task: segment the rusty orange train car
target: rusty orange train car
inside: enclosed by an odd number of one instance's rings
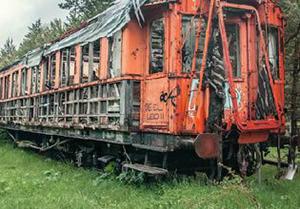
[[[104,12],[89,20],[80,27],[66,34],[58,40],[29,52],[26,56],[0,71],[0,125],[6,129],[17,144],[44,152],[54,149],[70,154],[78,166],[89,165],[98,167],[112,161],[125,169],[132,169],[156,175],[160,175],[175,170],[203,170],[213,177],[222,175],[225,167],[231,167],[243,175],[254,173],[263,160],[262,152],[267,152],[268,145],[276,144],[285,130],[284,101],[284,20],[282,12],[276,1],[268,0],[135,0],[124,0],[116,2]]]

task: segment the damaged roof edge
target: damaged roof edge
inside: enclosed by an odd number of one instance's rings
[[[148,0],[116,0],[113,5],[103,12],[87,21],[90,23],[87,26],[65,38],[57,42],[52,45],[45,51],[45,55],[47,55],[64,48],[69,47],[76,44],[83,44],[91,42],[103,37],[110,37],[118,31],[122,29],[130,20],[130,12],[134,11],[137,19],[139,20],[143,19],[140,9]]]
[[[131,20],[130,16],[130,12],[133,11],[136,17],[139,22],[144,20],[141,8],[148,0],[115,0],[111,7],[103,12],[88,20],[88,25],[75,32],[64,38],[54,43],[47,46],[40,47],[29,52],[23,57],[20,60],[16,61],[10,65],[3,67],[0,71],[1,72],[5,71],[14,66],[20,63],[24,64],[27,67],[31,67],[39,65],[41,61],[43,56],[46,56],[54,52],[62,49],[68,47],[78,44],[83,44],[95,41],[100,38],[105,37],[109,37],[113,36],[116,32],[120,30]]]
[[[20,59],[19,59],[15,61],[11,64],[4,67],[0,69],[0,72],[3,72],[11,68],[12,67],[17,65],[20,64],[29,68],[32,67],[39,65],[40,63],[41,62],[45,47],[39,47],[29,52]]]

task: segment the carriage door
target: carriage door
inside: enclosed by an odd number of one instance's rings
[[[247,35],[248,32],[247,27],[247,22],[243,19],[237,17],[229,19],[225,22],[226,31],[227,35],[227,39],[229,47],[229,51],[235,88],[240,116],[243,120],[247,120],[248,110],[248,106],[249,88],[250,88],[247,84],[249,74],[248,73],[248,50],[252,50],[248,44]],[[226,87],[225,92],[226,93],[225,112],[229,113],[231,112],[232,104],[230,97],[229,90],[229,84],[226,83]]]
[[[167,102],[162,99],[162,95],[168,92],[169,86],[168,79],[167,79],[165,58],[166,56],[166,48],[165,17],[156,18],[149,22],[148,33],[148,44],[149,48],[148,53],[148,59],[149,67],[144,69],[146,69],[144,81],[142,87],[142,128],[146,129],[163,130],[168,128],[168,113]]]

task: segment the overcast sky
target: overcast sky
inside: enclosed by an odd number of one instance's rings
[[[0,0],[0,47],[2,47],[7,38],[12,37],[16,45],[22,41],[23,36],[27,33],[27,28],[35,21],[41,17],[43,23],[47,23],[56,18],[62,18],[64,19],[68,11],[62,10],[58,7],[58,3],[63,1],[61,0]]]

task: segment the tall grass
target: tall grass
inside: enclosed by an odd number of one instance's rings
[[[229,180],[217,185],[210,184],[201,174],[196,179],[186,178],[176,178],[164,182],[148,184],[140,184],[136,185],[126,184],[108,175],[104,175],[94,170],[89,170],[79,169],[67,164],[60,163],[33,153],[19,149],[16,149],[10,144],[0,141],[0,209],[107,209],[113,208],[128,209],[138,208],[145,209],[155,209],[174,208],[182,209],[186,208],[190,209],[231,208],[275,208],[300,209],[300,179],[299,174],[294,181],[283,181],[275,179],[276,169],[272,167],[267,166],[263,168],[263,183],[258,185],[254,176],[242,182]]]

